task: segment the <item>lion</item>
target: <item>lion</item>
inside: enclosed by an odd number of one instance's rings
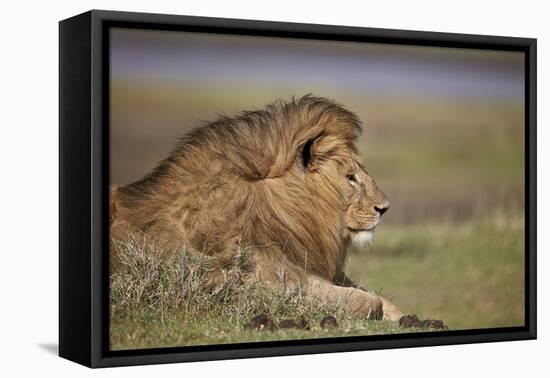
[[[360,317],[396,321],[402,317],[401,310],[387,299],[358,287],[344,272],[346,257],[350,248],[362,249],[369,243],[382,216],[389,208],[389,200],[366,171],[358,154],[356,142],[362,130],[361,122],[355,114],[329,99],[308,95],[289,101],[277,101],[260,110],[242,112],[233,117],[221,116],[215,121],[197,128],[181,138],[172,153],[141,180],[122,187],[112,186],[110,200],[110,235],[112,240],[121,240],[133,233],[143,233],[161,241],[168,252],[183,246],[218,260],[220,271],[228,264],[238,245],[254,246],[253,269],[249,279],[286,290],[301,289],[308,295],[325,300],[341,300],[350,312]]]

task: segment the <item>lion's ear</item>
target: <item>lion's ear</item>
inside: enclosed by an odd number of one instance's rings
[[[309,139],[302,145],[301,156],[301,160],[304,170],[308,170],[311,168],[313,159],[314,157],[314,151],[315,143],[321,136],[322,135],[318,135],[314,137]]]

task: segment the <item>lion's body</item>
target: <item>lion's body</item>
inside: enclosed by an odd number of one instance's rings
[[[328,284],[348,281],[343,272],[346,254],[354,235],[370,235],[379,218],[377,203],[387,201],[357,161],[355,142],[361,131],[360,123],[354,114],[326,99],[306,96],[296,101],[279,102],[258,111],[242,113],[235,118],[223,117],[215,122],[196,129],[183,138],[171,155],[150,174],[138,182],[111,190],[111,239],[118,240],[136,232],[146,234],[163,243],[168,251],[185,245],[210,256],[222,256],[235,250],[237,245],[253,246],[256,252],[256,277],[274,284],[282,280],[281,267],[285,270],[285,285],[289,279],[294,286],[306,286],[313,295],[343,296],[340,289],[353,290],[369,296],[358,300],[371,303],[364,310],[376,315],[381,299],[362,291]],[[351,185],[345,178],[355,175]],[[350,291],[348,295],[358,297]]]

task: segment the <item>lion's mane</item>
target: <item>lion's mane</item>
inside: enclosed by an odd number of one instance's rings
[[[282,257],[307,271],[332,281],[342,270],[349,241],[343,237],[343,222],[345,198],[340,187],[341,173],[356,154],[355,142],[361,131],[360,122],[354,114],[330,100],[312,96],[306,96],[296,100],[276,102],[260,110],[243,112],[233,117],[223,116],[214,122],[199,127],[184,136],[170,155],[142,180],[116,189],[111,196],[111,238],[123,238],[127,232],[138,231],[153,235],[169,246],[190,245],[196,250],[211,255],[219,254],[238,243],[252,246],[274,259]]]

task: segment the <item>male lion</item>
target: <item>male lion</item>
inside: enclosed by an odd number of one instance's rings
[[[218,274],[229,263],[237,245],[254,246],[252,279],[289,291],[300,288],[308,295],[328,300],[340,300],[357,316],[398,320],[402,315],[399,309],[386,299],[357,287],[343,272],[348,250],[352,246],[362,248],[370,241],[381,216],[389,207],[389,200],[364,169],[355,144],[362,128],[357,116],[331,100],[307,95],[297,100],[275,102],[261,110],[243,112],[234,117],[223,116],[213,123],[197,128],[182,138],[174,151],[149,174],[137,182],[111,190],[111,238],[116,241],[136,232],[148,235],[163,243],[167,251],[184,246],[211,257],[220,264]]]

